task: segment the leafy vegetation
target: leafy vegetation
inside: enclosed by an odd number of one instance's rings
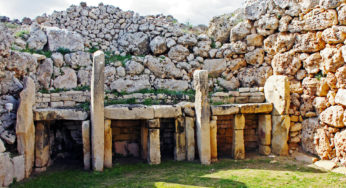
[[[57,52],[61,53],[63,55],[71,53],[71,50],[67,48],[59,47],[57,50]]]
[[[87,50],[87,52],[92,53],[94,53],[99,50],[99,48],[95,46],[93,46]]]
[[[29,34],[30,32],[26,30],[23,30],[19,31],[15,33],[15,37],[20,38],[24,38],[24,36]]]
[[[43,50],[37,50],[28,48],[28,44],[25,49],[19,50],[16,49],[12,47],[11,50],[23,52],[26,52],[32,54],[38,54],[46,56],[48,58],[50,58],[52,54],[52,52],[51,51]]]
[[[104,104],[105,106],[119,104],[138,104],[136,99],[134,98],[131,98],[127,99],[119,99],[105,100],[105,104]]]
[[[90,111],[90,102],[85,102],[80,104],[76,107],[85,111]]]
[[[322,77],[326,77],[327,76],[323,74],[321,70],[320,72],[319,72],[315,75],[315,79],[316,77],[319,81]]]
[[[112,169],[106,169],[103,173],[97,172],[84,171],[82,167],[78,168],[74,167],[51,167],[49,171],[19,183],[15,183],[11,187],[15,188],[20,187],[32,188],[49,187],[51,188],[60,187],[70,188],[79,187],[156,187],[160,188],[167,187],[267,187],[345,187],[346,183],[345,175],[322,171],[309,167],[305,164],[290,159],[275,158],[276,163],[270,163],[273,159],[265,157],[259,157],[242,160],[222,159],[216,163],[209,165],[202,165],[198,162],[187,162],[165,161],[158,165],[150,165],[142,163],[128,164],[119,164],[120,158],[117,158]]]
[[[126,60],[127,61],[132,59],[132,55],[127,55],[123,56],[114,54],[114,52],[106,51],[105,54],[105,64],[107,65],[114,62],[119,61],[121,62],[124,67],[125,67]]]
[[[211,39],[212,43],[211,44],[211,48],[215,49],[216,47],[216,43],[214,38],[212,37]]]

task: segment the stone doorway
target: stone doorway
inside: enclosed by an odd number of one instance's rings
[[[233,125],[234,115],[224,115],[220,116],[217,116],[217,146],[218,156],[222,158],[225,157],[230,158],[232,154],[232,150],[233,132]]]
[[[174,137],[175,129],[175,119],[171,118],[167,119],[160,119],[160,145],[161,159],[164,160],[170,159],[174,159],[174,155],[175,141]]]

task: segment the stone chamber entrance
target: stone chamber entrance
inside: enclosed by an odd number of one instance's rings
[[[170,159],[174,159],[174,153],[175,141],[174,137],[175,129],[175,119],[169,118],[171,119],[160,119],[160,145],[161,159],[164,160]]]

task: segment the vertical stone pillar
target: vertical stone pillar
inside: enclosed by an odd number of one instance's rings
[[[211,163],[210,139],[210,108],[208,98],[208,71],[204,70],[196,70],[194,73],[194,83],[196,92],[195,99],[196,124],[197,134],[197,140],[199,157],[202,163],[207,165]]]
[[[93,54],[93,64],[91,80],[91,110],[90,108],[91,114],[91,134],[92,156],[92,166],[93,170],[98,171],[103,171],[104,163],[104,61],[105,63],[104,54],[102,51],[98,51]]]
[[[25,156],[25,177],[29,177],[32,171],[32,168],[34,164],[35,137],[35,129],[33,117],[33,112],[32,110],[35,103],[35,83],[30,77],[26,77],[24,81],[24,88],[20,94],[20,101],[19,106],[17,112],[16,126],[17,144],[18,153]]]
[[[245,116],[242,114],[236,114],[234,117],[233,133],[232,152],[232,157],[235,159],[244,159],[245,157],[245,153],[244,136],[245,120]]]
[[[160,142],[160,123],[159,119],[153,119],[147,121],[148,127],[148,156],[147,160],[149,164],[160,164],[161,162]]]
[[[144,121],[143,122],[141,125],[141,155],[142,159],[147,159],[148,145],[148,129]]]
[[[111,168],[112,166],[112,133],[111,124],[111,120],[107,119],[106,121],[105,119],[105,143],[104,166],[107,168]]]
[[[44,124],[44,122],[40,121],[41,122],[37,122],[35,132],[35,169],[37,172],[41,172],[46,171],[47,166],[50,159],[50,148],[49,143],[50,145],[49,132],[49,124]]]
[[[189,161],[193,161],[195,158],[195,127],[194,118],[190,117],[185,117],[184,124],[185,122],[185,130],[186,142],[186,146],[187,160]]]
[[[84,169],[86,170],[90,170],[91,160],[90,142],[90,121],[83,121],[82,124],[82,132],[83,150],[83,155]]]
[[[175,142],[174,155],[174,159],[178,161],[186,160],[186,145],[185,134],[184,119],[181,117],[179,117],[175,119]]]
[[[216,162],[218,160],[217,157],[218,156],[217,149],[217,116],[212,116],[212,120],[210,122],[210,137],[211,153],[211,160],[212,162]]]
[[[289,111],[290,99],[290,84],[287,76],[277,75],[273,75],[268,78],[265,84],[264,89],[265,97],[267,102],[273,103],[272,122],[272,134],[271,149],[274,154],[281,155],[288,155],[288,144],[290,124],[290,119],[288,111]]]
[[[271,142],[271,135],[272,127],[271,116],[270,114],[267,114],[263,115],[259,115],[258,124],[258,129],[259,147],[259,153],[265,155],[269,155],[271,152],[271,146],[270,148]]]

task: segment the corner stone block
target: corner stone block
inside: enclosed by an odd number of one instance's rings
[[[181,117],[175,119],[175,142],[174,155],[174,159],[178,161],[186,160],[186,145],[185,134],[184,119]]]
[[[210,118],[211,114],[208,99],[208,71],[202,70],[196,70],[194,73],[194,81],[196,93],[195,96],[195,105],[196,119],[197,139],[198,151],[200,160],[202,164],[210,165],[211,161],[210,136]]]
[[[33,117],[33,107],[35,103],[35,85],[34,81],[30,77],[26,77],[24,81],[24,88],[20,94],[20,101],[19,106],[17,112],[16,129],[17,141],[17,147],[19,154],[24,155],[25,157],[25,177],[29,177],[32,171],[34,165],[35,155],[34,157],[35,147],[35,129]]]
[[[273,104],[273,108],[272,115],[288,115],[288,113],[290,102],[290,83],[287,77],[287,76],[278,75],[274,75],[269,77],[266,81],[264,88],[264,92],[267,103],[268,102]]]
[[[186,142],[186,146],[187,160],[189,161],[193,161],[195,158],[195,125],[194,118],[190,117],[185,117],[185,122],[184,120],[185,126],[185,130]]]
[[[90,142],[90,121],[83,121],[82,124],[82,133],[83,149],[83,153],[84,169],[86,170],[90,170],[91,163],[91,159]]]
[[[147,160],[150,165],[160,164],[161,162],[160,144],[160,130],[158,129],[149,129],[148,134],[148,156]]]
[[[47,167],[50,159],[50,148],[49,129],[49,124],[44,124],[46,123],[39,121],[41,122],[37,122],[36,126],[35,145],[35,167],[38,168],[42,168]]]
[[[211,160],[212,162],[216,162],[218,160],[217,155],[218,157],[217,152],[217,116],[212,116],[212,120],[210,122],[210,135],[211,151]]]
[[[104,69],[105,61],[104,54],[102,51],[98,51],[93,54],[93,64],[91,80],[91,110],[90,108],[91,116],[91,134],[92,156],[92,166],[93,170],[98,171],[103,171],[104,163],[104,116]]]
[[[272,152],[275,154],[284,156],[288,155],[288,144],[290,124],[290,119],[289,115],[285,115],[281,116],[272,116],[272,138],[271,142]]]
[[[105,151],[104,166],[107,168],[111,168],[112,166],[112,137],[111,120],[106,119],[108,120],[105,120]]]
[[[269,146],[271,145],[271,138],[272,124],[271,115],[269,114],[265,115],[259,115],[258,124],[258,132],[259,144]]]

